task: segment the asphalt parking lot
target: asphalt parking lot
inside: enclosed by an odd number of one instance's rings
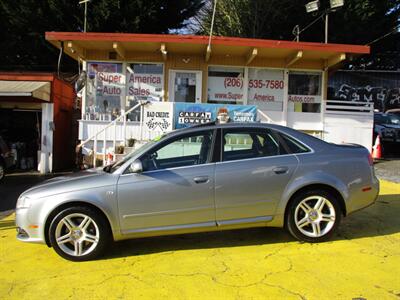
[[[51,249],[43,245],[26,244],[16,241],[13,214],[0,221],[0,299],[133,299],[137,298],[150,299],[356,299],[400,299],[400,293],[400,218],[400,184],[383,181],[381,193],[376,204],[345,219],[333,241],[319,244],[302,243],[295,241],[281,229],[265,228],[140,239],[116,243],[110,246],[106,256],[94,262],[74,263],[62,259]]]
[[[400,183],[400,159],[389,159],[385,160],[381,160],[375,163],[374,167],[375,169],[376,174],[378,178],[398,183]]]

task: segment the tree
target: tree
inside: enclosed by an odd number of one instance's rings
[[[20,0],[16,1],[8,0],[1,0],[0,5],[0,39],[0,69],[28,69],[52,71],[56,70],[58,51],[44,39],[44,32],[49,31],[83,31],[83,6],[79,5],[77,0]],[[203,5],[204,0],[92,0],[88,5],[88,31],[97,32],[161,33],[166,33],[170,30],[182,28],[185,21],[196,14]],[[67,67],[71,68],[72,60],[67,60]]]
[[[217,4],[213,34],[216,35],[255,38],[284,39],[292,39],[291,32],[292,28],[296,24],[296,20],[288,18],[290,12],[298,11],[303,8],[297,1],[287,0],[219,0]],[[198,34],[203,34],[208,35],[210,29],[212,9],[214,8],[210,0],[194,19],[191,25],[192,31]],[[287,31],[283,29],[291,28]]]
[[[218,0],[217,5],[213,34],[217,35],[269,39],[294,40],[292,32],[295,25],[299,25],[300,29],[304,28],[323,13],[324,9],[329,6],[329,0],[320,0],[321,4],[320,12],[315,14],[307,14],[304,5],[311,0],[294,1],[290,0]],[[399,25],[400,15],[400,0],[345,0],[345,6],[329,15],[329,42],[333,43],[356,44],[366,44],[391,31]],[[398,40],[399,34],[392,35],[374,44],[372,49],[373,55],[365,59],[362,64],[372,66],[378,61],[377,56],[386,56],[385,60],[396,61],[400,48]],[[190,27],[194,33],[208,35],[210,30],[213,1],[209,0],[203,8],[192,20]],[[300,41],[324,42],[324,17],[300,34]],[[396,52],[387,58],[386,51]]]

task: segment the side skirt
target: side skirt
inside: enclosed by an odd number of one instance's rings
[[[216,222],[208,222],[189,224],[158,227],[143,228],[123,231],[121,235],[115,237],[115,241],[121,240],[146,237],[169,235],[173,235],[204,232],[217,231],[237,229],[257,227],[264,227],[268,226],[268,223],[273,220],[273,216],[263,216],[261,217],[249,218],[229,220],[224,220]]]

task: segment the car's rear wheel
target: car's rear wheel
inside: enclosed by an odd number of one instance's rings
[[[53,220],[50,226],[49,233],[50,242],[55,251],[64,258],[73,261],[83,261],[93,259],[101,255],[104,251],[106,246],[110,239],[110,232],[107,220],[100,214],[94,210],[87,207],[76,206],[67,208],[60,212]]]
[[[316,190],[314,191],[309,191],[296,195],[289,205],[286,222],[287,228],[289,231],[296,239],[308,242],[322,242],[328,240],[335,232],[340,222],[342,214],[338,200],[330,193],[324,190]]]

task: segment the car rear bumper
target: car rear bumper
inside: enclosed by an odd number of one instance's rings
[[[347,206],[347,214],[349,214],[374,204],[378,197],[379,193],[379,180],[376,178],[374,178],[370,185],[363,186],[362,188],[356,191],[354,191],[348,201]]]

